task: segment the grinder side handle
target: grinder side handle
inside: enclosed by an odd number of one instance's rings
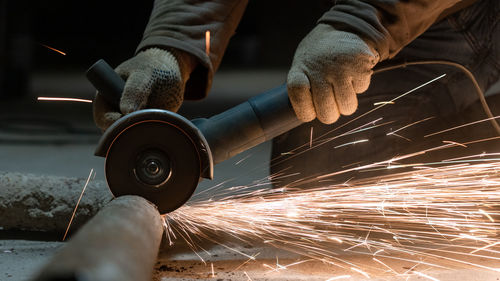
[[[255,146],[282,134],[304,123],[297,119],[288,97],[286,85],[283,85],[254,97],[243,103],[226,111],[206,119],[196,119],[192,121],[201,131],[205,137],[210,147],[212,153],[214,164],[219,163]]]
[[[102,97],[112,106],[119,109],[119,105],[122,94],[124,88],[125,82],[114,70],[107,62],[101,59],[98,61],[88,69],[86,73],[86,77],[99,92]]]

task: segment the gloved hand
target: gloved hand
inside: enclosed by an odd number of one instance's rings
[[[340,114],[349,115],[355,112],[358,104],[356,94],[366,91],[369,85],[372,69],[379,60],[379,54],[358,36],[354,34],[336,30],[328,24],[318,24],[301,42],[296,50],[292,65],[287,78],[288,95],[298,118],[306,123],[316,118],[327,125],[338,120]]]
[[[94,120],[98,127],[104,131],[114,122],[124,114],[130,113],[134,111],[146,108],[155,108],[166,109],[172,111],[177,111],[183,102],[184,94],[185,84],[196,64],[196,59],[192,56],[178,50],[166,50],[155,48],[150,48],[139,53],[134,57],[124,62],[117,67],[116,71],[126,82],[120,104],[120,108],[115,108],[109,104],[97,93],[94,103]]]

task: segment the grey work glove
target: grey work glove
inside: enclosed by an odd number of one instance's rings
[[[323,123],[328,124],[335,122],[341,115],[349,115],[355,112],[358,104],[356,94],[366,91],[369,85],[372,69],[379,60],[379,54],[362,40],[359,36],[351,33],[336,30],[328,24],[318,24],[301,42],[296,50],[292,65],[287,78],[288,95],[298,118],[306,123],[316,118]]]
[[[185,85],[196,63],[194,57],[178,50],[166,50],[155,48],[150,48],[139,53],[134,57],[122,63],[116,68],[116,72],[126,81],[123,94],[120,103],[120,108],[115,108],[109,104],[97,93],[94,103],[94,120],[97,126],[104,131],[113,123],[123,115],[138,110],[146,108],[155,108],[166,109],[172,111],[177,111],[183,102]]]

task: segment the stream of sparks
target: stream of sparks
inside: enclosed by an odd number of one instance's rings
[[[419,155],[456,147],[466,148],[472,144],[499,140],[500,136],[463,142],[443,140],[440,145],[382,161],[368,164],[354,163],[343,170],[309,179],[304,179],[301,183],[324,181],[324,186],[306,189],[295,188],[291,185],[278,189],[269,189],[271,179],[288,177],[285,171],[248,186],[236,186],[222,190],[219,185],[199,193],[209,197],[194,200],[164,217],[167,235],[171,245],[176,238],[181,238],[195,251],[202,249],[197,242],[204,239],[233,250],[249,259],[245,263],[256,258],[227,246],[227,236],[245,242],[258,242],[297,253],[309,259],[318,260],[349,271],[348,275],[333,276],[328,281],[360,276],[367,278],[379,272],[401,276],[415,276],[431,280],[438,280],[425,271],[428,267],[444,269],[469,267],[500,272],[500,238],[497,233],[500,226],[500,153],[486,153],[467,155],[432,163],[398,164],[402,160],[407,160]],[[378,129],[394,121],[382,121],[382,117],[332,137],[326,137],[330,132],[313,138],[312,131],[303,151],[293,150],[285,154],[293,157],[331,141],[369,130]],[[362,179],[352,179],[340,184],[327,182],[330,178],[353,171],[359,172],[375,170],[393,171],[391,174]],[[386,133],[387,137],[420,125],[435,117],[428,117]],[[370,140],[359,139],[341,143],[336,147],[354,146]],[[390,265],[395,262],[408,263],[409,270],[399,270]],[[356,255],[369,257],[369,262],[361,263],[352,257]],[[480,120],[456,128],[478,124],[486,121]],[[398,168],[411,169],[405,172],[397,172]],[[395,99],[382,105],[394,104]],[[432,135],[440,135],[443,130]],[[372,110],[360,116],[366,116]]]
[[[469,258],[480,258],[500,263],[499,240],[497,234],[500,224],[495,220],[500,214],[500,159],[492,159],[486,155],[481,155],[482,161],[476,164],[464,163],[435,168],[420,168],[414,171],[351,182],[347,185],[329,186],[305,190],[264,189],[256,190],[241,195],[231,196],[216,200],[199,201],[181,208],[165,217],[168,222],[170,237],[182,236],[196,250],[196,239],[203,238],[219,244],[225,243],[223,239],[219,241],[216,234],[228,235],[242,241],[258,241],[322,261],[329,261],[340,267],[346,268],[358,273],[376,269],[378,265],[357,264],[338,254],[344,252],[372,256],[376,263],[399,260],[440,268],[442,263],[476,267],[500,272],[498,268],[470,262]],[[385,271],[389,266],[377,269]]]

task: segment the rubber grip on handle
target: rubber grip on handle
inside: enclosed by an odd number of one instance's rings
[[[255,146],[282,134],[304,123],[298,119],[295,114],[288,98],[286,84],[278,87],[254,97],[226,111],[209,118],[199,118],[192,121],[200,130],[208,142],[212,153],[213,160],[215,164],[219,163]]]
[[[102,59],[99,60],[87,70],[86,75],[87,78],[97,90],[102,97],[111,105],[116,108],[119,108],[120,101],[122,94],[124,88],[125,82],[114,70],[107,62]]]

